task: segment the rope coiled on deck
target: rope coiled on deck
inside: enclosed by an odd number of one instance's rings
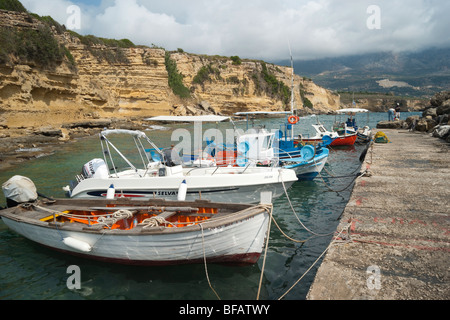
[[[113,213],[111,217],[99,217],[97,220],[98,224],[103,224],[109,227],[110,227],[119,221],[125,219],[131,218],[133,215],[132,211],[122,209]]]
[[[139,225],[143,225],[143,229],[151,227],[156,227],[167,224],[169,222],[163,217],[153,216],[155,217],[148,218],[143,220]]]

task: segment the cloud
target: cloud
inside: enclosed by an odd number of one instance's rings
[[[416,50],[434,46],[441,47],[450,46],[450,23],[446,16],[450,10],[450,2],[435,0],[411,0],[407,2],[400,0],[284,0],[280,1],[266,0],[249,1],[235,0],[168,0],[164,1],[148,0],[105,0],[91,4],[86,0],[21,0],[28,10],[43,15],[50,15],[63,24],[67,18],[66,7],[72,4],[80,5],[82,15],[82,26],[78,33],[114,38],[127,38],[138,44],[149,45],[154,44],[170,50],[181,48],[188,52],[227,56],[236,55],[242,57],[269,60],[287,59],[289,55],[288,42],[289,40],[295,58],[317,58],[370,52]],[[376,5],[380,10],[379,20],[381,29],[369,29],[366,22],[373,15],[366,10],[371,5]]]

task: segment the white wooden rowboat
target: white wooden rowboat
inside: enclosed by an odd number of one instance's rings
[[[21,235],[44,246],[64,252],[89,258],[116,263],[139,265],[162,265],[196,263],[205,261],[217,263],[252,264],[258,260],[263,249],[270,220],[272,206],[226,203],[213,203],[205,200],[187,201],[168,201],[163,199],[141,200],[125,198],[112,200],[100,199],[76,199],[38,200],[0,211],[0,215],[7,226]]]

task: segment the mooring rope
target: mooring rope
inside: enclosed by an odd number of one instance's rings
[[[213,287],[210,281],[207,267],[206,256],[204,238],[204,232],[203,225],[200,223],[199,225],[201,229],[202,237],[202,242],[203,256],[205,272],[206,276],[209,286],[219,300],[221,300],[220,296],[217,293]]]
[[[320,237],[324,236],[328,236],[332,234],[334,233],[323,234],[319,234],[313,231],[312,231],[304,225],[298,216],[293,206],[291,201],[284,183],[284,181],[281,174],[280,173],[280,176],[283,188],[289,204],[294,215],[297,219],[301,226],[307,231],[316,236],[320,236]],[[281,171],[279,172],[281,173]]]
[[[339,190],[335,190],[330,187],[324,179],[321,173],[318,174],[325,186],[329,191],[338,193],[342,192],[346,190],[354,183],[357,178],[365,174],[367,170],[366,170],[355,176],[354,177],[348,185],[347,185],[343,188]]]
[[[268,211],[269,215],[268,229],[267,231],[265,248],[263,261],[261,273],[259,283],[256,300],[259,300],[260,292],[262,286],[262,282],[265,268],[265,264],[267,256],[267,253],[270,235],[271,223],[273,215],[273,207],[271,204],[270,209],[268,208],[269,206],[266,207],[266,211]]]
[[[332,246],[337,240],[343,231],[349,227],[347,226],[343,228],[342,229],[334,238],[328,246],[321,254],[313,263],[303,274],[285,293],[278,298],[278,300],[281,300],[282,299],[296,286],[306,275],[315,265],[321,258]]]

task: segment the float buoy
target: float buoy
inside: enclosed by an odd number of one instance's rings
[[[299,120],[300,119],[296,116],[293,115],[288,118],[288,122],[291,124],[296,124]]]

